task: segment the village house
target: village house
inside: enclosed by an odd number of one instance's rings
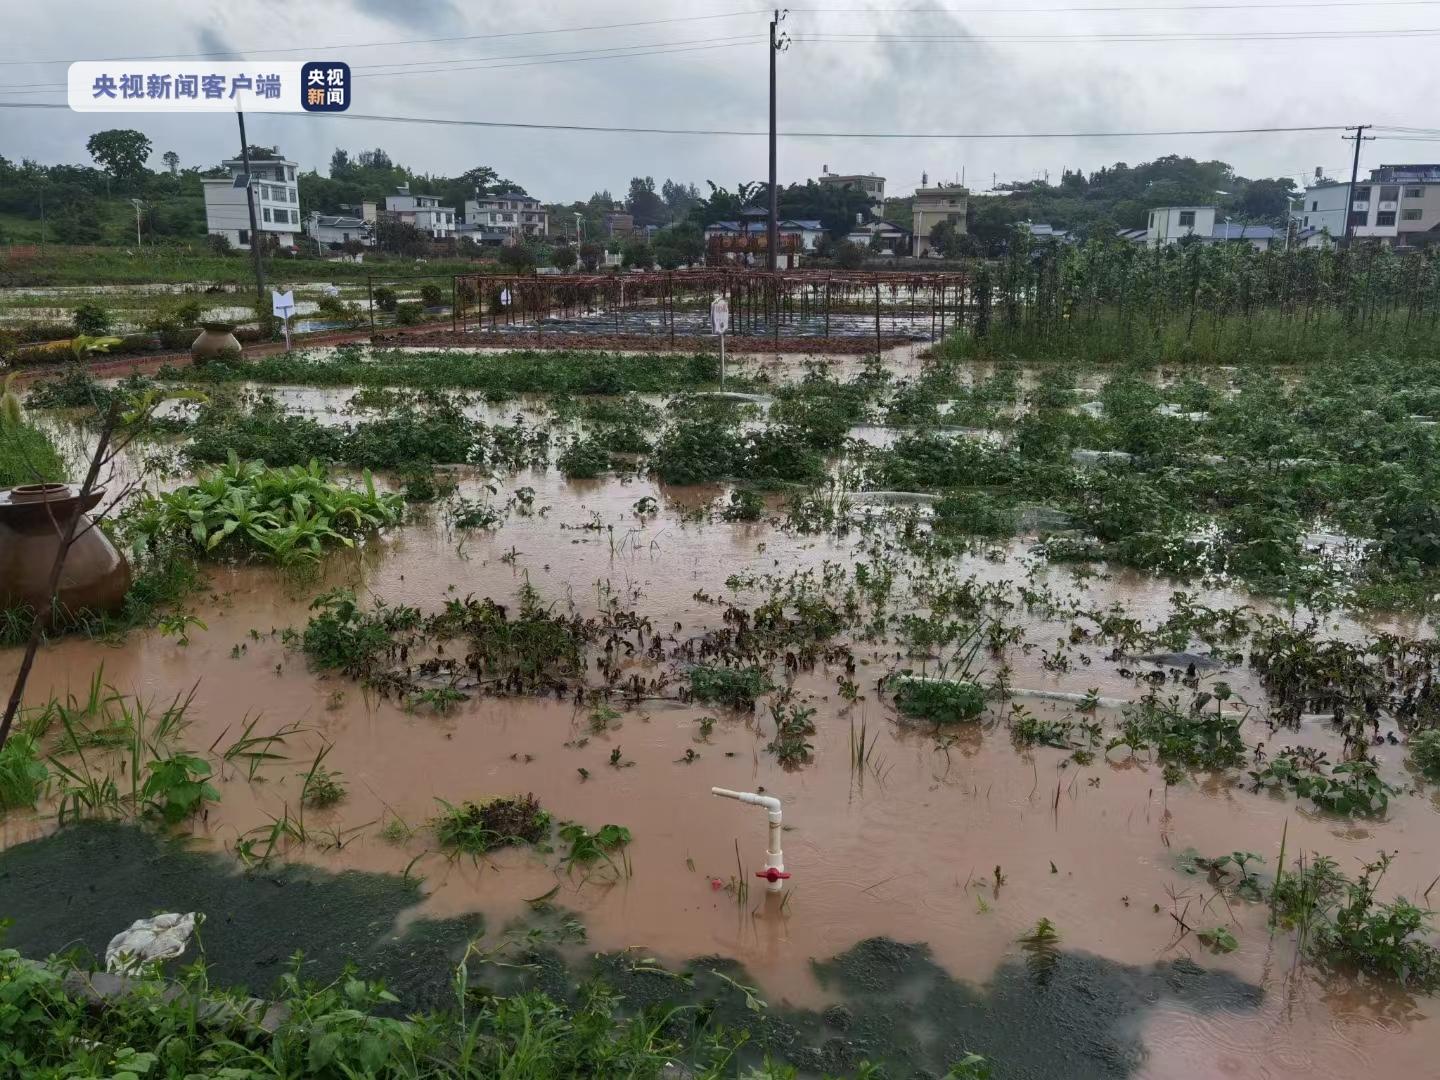
[[[262,236],[272,237],[280,248],[294,248],[301,224],[298,194],[297,163],[286,159],[275,150],[251,152],[248,186],[254,193],[256,217],[255,225]],[[251,245],[251,225],[246,195],[247,182],[244,159],[232,158],[220,162],[228,176],[202,179],[208,233],[225,237],[233,248],[249,249]]]
[[[439,196],[419,194],[412,194],[407,184],[400,186],[396,194],[386,197],[385,216],[389,219],[411,225],[432,239],[446,239],[453,235],[457,222],[456,208],[439,206]]]
[[[545,237],[549,235],[549,215],[538,199],[517,189],[467,199],[464,204],[464,222],[469,229],[485,234],[502,234],[502,238],[513,242],[518,238]]]

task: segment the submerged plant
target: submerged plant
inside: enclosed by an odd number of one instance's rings
[[[437,799],[443,810],[431,821],[440,845],[468,854],[479,854],[505,846],[539,843],[548,836],[551,818],[531,793],[523,796],[500,797],[481,803],[465,802],[457,806]]]

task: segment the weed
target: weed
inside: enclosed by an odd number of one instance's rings
[[[934,679],[900,676],[894,680],[896,705],[901,714],[910,719],[939,724],[958,723],[977,719],[984,711],[986,703],[986,691],[977,683],[967,680]]]
[[[695,700],[708,704],[720,704],[733,709],[753,709],[758,698],[773,688],[768,675],[763,668],[755,667],[733,668],[700,665],[690,671],[691,694]]]
[[[1197,937],[1200,942],[1218,953],[1227,953],[1235,951],[1238,947],[1238,942],[1233,934],[1227,927],[1217,926],[1212,928],[1203,930],[1197,932]]]
[[[631,842],[631,832],[623,826],[607,824],[592,833],[579,823],[563,823],[558,830],[559,838],[570,845],[562,856],[562,864],[569,873],[577,866],[588,866],[602,860],[613,867],[613,855]]]
[[[440,844],[468,854],[480,854],[504,846],[539,843],[549,835],[550,815],[542,809],[533,794],[522,796],[496,798],[479,804],[468,801],[456,806],[437,799],[443,809],[431,822]]]
[[[0,811],[35,806],[48,781],[49,771],[40,757],[36,740],[18,732],[11,735],[0,749]]]

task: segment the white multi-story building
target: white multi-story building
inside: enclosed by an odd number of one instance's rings
[[[1346,206],[1349,202],[1349,224],[1355,239],[1377,239],[1390,245],[1407,247],[1440,242],[1440,164],[1382,165],[1371,170],[1369,179],[1356,184],[1352,193],[1349,183],[1328,181],[1307,188],[1301,208],[1292,212],[1292,219],[1300,230],[1322,229],[1338,240],[1346,229]]]
[[[1279,235],[1276,230],[1268,226],[1217,221],[1218,208],[1214,206],[1177,206],[1155,208],[1150,211],[1144,242],[1150,247],[1168,246],[1193,236],[1203,244],[1225,243],[1247,243],[1260,250],[1265,250],[1275,243]]]
[[[466,225],[485,232],[503,232],[512,236],[539,237],[549,236],[549,217],[538,199],[516,190],[466,199],[464,207]]]
[[[338,247],[355,242],[367,247],[375,244],[374,227],[377,220],[377,204],[372,201],[366,201],[357,206],[341,206],[336,214],[324,214],[313,210],[305,221],[305,232],[313,240],[324,247]]]
[[[293,248],[301,225],[298,194],[297,164],[274,152],[269,156],[251,154],[249,184],[255,194],[256,226],[262,235],[273,236],[281,248]],[[220,163],[229,176],[202,179],[208,234],[225,236],[233,247],[247,249],[251,246],[251,227],[246,196],[244,159],[232,158]]]
[[[412,194],[407,183],[401,186],[394,195],[387,196],[385,210],[388,219],[412,225],[418,230],[434,239],[446,239],[454,234],[457,223],[456,208],[440,206],[440,196],[417,194]]]

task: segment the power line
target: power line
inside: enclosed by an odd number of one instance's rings
[[[1021,8],[997,7],[862,8],[846,7],[798,7],[789,9],[795,14],[826,13],[869,15],[1014,15],[1173,12],[1285,10],[1320,10],[1334,8],[1372,8],[1435,6],[1440,0],[1325,0],[1307,3],[1293,2],[1259,3],[1228,3],[1119,6],[1114,5],[1073,7],[1067,6]]]
[[[861,45],[890,42],[915,42],[962,45],[1097,42],[1107,43],[1222,42],[1313,40],[1350,40],[1357,38],[1427,37],[1440,35],[1440,28],[1408,28],[1387,30],[1251,31],[1228,33],[1162,32],[996,35],[853,34],[823,31],[795,36],[794,41]]]
[[[921,133],[887,132],[779,131],[778,136],[791,138],[896,140],[968,140],[1103,139],[1227,135],[1333,132],[1346,130],[1347,124],[1330,124],[1236,128],[1178,129],[1137,131],[1018,132],[939,132]],[[699,136],[766,137],[769,132],[758,130],[643,127],[461,119],[346,113],[266,113],[267,117],[298,116],[320,119],[435,125],[442,126],[549,131]],[[69,109],[66,104],[0,101],[0,108]]]
[[[34,60],[2,60],[0,66],[55,64],[68,64],[84,59],[100,62],[135,60],[230,58],[247,54],[262,55],[304,53],[321,53],[327,51],[491,40],[669,24],[719,20],[766,13],[757,8],[707,15],[697,15],[548,29],[469,35],[456,35],[427,39],[415,39],[275,48],[239,48],[217,52],[179,53],[85,58],[72,56],[60,59]]]

